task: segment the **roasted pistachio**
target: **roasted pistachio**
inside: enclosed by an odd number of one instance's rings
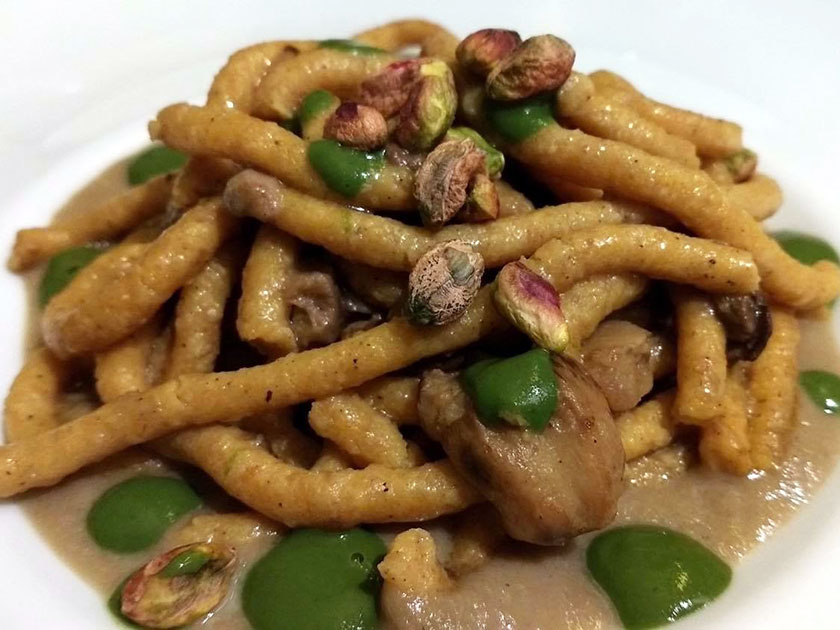
[[[361,84],[360,95],[360,102],[364,104],[375,108],[387,118],[397,113],[407,101],[420,77],[421,59],[408,59],[391,63],[376,75],[366,80]]]
[[[352,102],[347,102],[341,104],[326,121],[324,128],[324,137],[335,140],[345,145],[364,150],[372,150],[382,147],[386,143],[388,135],[388,129],[386,121],[382,114],[375,108]]]
[[[569,334],[559,295],[551,284],[520,261],[515,261],[504,266],[497,276],[494,297],[497,308],[509,321],[526,334],[538,345],[555,353],[560,353],[568,346]]]
[[[474,176],[469,189],[466,205],[458,215],[464,222],[480,222],[494,220],[499,217],[500,204],[495,182],[487,174],[479,173]]]
[[[427,251],[416,263],[409,277],[409,293],[406,308],[408,317],[415,323],[439,325],[447,323],[458,317],[469,305],[478,291],[484,269],[484,261],[480,254],[474,251],[468,243],[458,240],[452,240],[440,244]]]
[[[444,141],[469,139],[473,141],[477,148],[483,152],[485,157],[485,163],[487,170],[489,176],[494,178],[499,177],[504,167],[505,161],[504,153],[498,150],[476,131],[468,127],[451,127],[444,137]]]
[[[442,142],[426,158],[417,173],[415,179],[415,197],[418,202],[422,219],[426,225],[437,227],[445,224],[457,213],[467,200],[468,187],[475,175],[485,171],[484,155],[470,139]]]
[[[316,90],[307,95],[302,102],[298,112],[301,134],[304,139],[311,142],[322,139],[324,135],[324,127],[326,122],[336,109],[341,105],[341,101],[333,94],[325,90]]]
[[[220,604],[226,596],[234,568],[235,555],[232,549],[209,543],[195,543],[175,548],[155,558],[129,577],[122,589],[121,600],[121,612],[127,618],[145,627],[154,628],[174,628],[196,621],[210,612]]]
[[[757,154],[748,149],[743,149],[733,154],[728,156],[724,160],[724,164],[731,175],[735,183],[739,183],[745,181],[751,177],[757,168]]]
[[[400,120],[395,132],[395,138],[400,145],[411,150],[429,150],[443,136],[454,120],[458,102],[458,96],[452,72],[446,63],[436,60],[421,63],[419,80],[413,89],[407,101],[400,111]]]
[[[520,36],[516,31],[489,28],[477,31],[471,34],[461,41],[456,50],[457,59],[461,67],[483,78],[487,76],[501,60],[511,53],[522,41]]]
[[[493,99],[506,101],[523,99],[536,94],[559,88],[570,75],[575,58],[575,51],[566,41],[551,35],[539,35],[526,40],[515,50],[500,62],[487,77],[486,88],[487,94]]]

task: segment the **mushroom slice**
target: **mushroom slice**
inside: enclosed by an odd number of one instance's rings
[[[129,577],[122,590],[121,601],[121,612],[127,618],[145,627],[152,628],[175,628],[195,621],[208,614],[224,600],[234,571],[235,552],[228,547],[207,543],[195,543],[177,547],[156,557]]]
[[[730,362],[741,360],[751,361],[756,359],[762,352],[769,338],[773,328],[771,314],[764,295],[760,293],[744,295],[714,295],[714,302],[717,314],[725,329],[727,338],[727,357]]]
[[[424,430],[440,442],[455,467],[498,509],[506,531],[512,538],[543,545],[561,544],[570,537],[605,526],[613,520],[622,486],[624,451],[607,402],[598,387],[577,362],[564,357],[554,356],[554,370],[558,386],[558,404],[546,429],[539,433],[512,426],[488,427],[481,423],[455,376],[436,370],[425,373],[421,384],[419,409]]]

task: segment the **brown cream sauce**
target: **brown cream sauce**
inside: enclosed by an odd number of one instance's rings
[[[627,465],[626,490],[621,499],[616,523],[657,523],[692,535],[734,564],[760,542],[764,542],[801,507],[809,502],[834,466],[840,451],[840,420],[823,414],[804,395],[799,402],[799,423],[788,456],[778,470],[748,478],[736,478],[699,469],[686,449],[672,447]],[[383,629],[517,629],[612,628],[620,625],[606,598],[586,575],[583,556],[590,535],[577,538],[563,548],[545,549],[512,544],[480,570],[461,579],[455,592],[427,598],[386,591],[381,601]],[[79,575],[102,593],[103,602],[123,578],[154,555],[175,546],[179,522],[154,549],[137,554],[119,555],[99,549],[86,534],[85,521],[88,508],[107,488],[138,473],[177,474],[175,468],[138,448],[72,477],[55,488],[28,494],[21,502],[40,534]],[[248,625],[239,611],[239,587],[248,567],[272,545],[272,537],[263,537],[238,547],[242,567],[228,602],[202,625],[209,629],[247,630]],[[840,354],[828,340],[832,335],[827,322],[803,321],[800,368],[840,371]],[[73,197],[57,216],[70,216],[125,188],[124,162],[110,168]],[[93,403],[83,395],[77,395],[68,404],[67,419],[84,413]],[[445,524],[430,525],[442,553],[447,552],[448,540]],[[28,349],[37,345],[37,317],[33,299],[31,325],[25,341]],[[38,273],[29,275],[27,284],[34,288]],[[389,537],[394,528],[382,532]]]

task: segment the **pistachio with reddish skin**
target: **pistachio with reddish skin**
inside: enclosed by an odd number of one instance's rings
[[[466,222],[481,222],[494,220],[498,217],[500,210],[500,202],[494,181],[487,174],[479,173],[472,179],[466,204],[457,217]]]
[[[425,159],[415,176],[415,195],[424,224],[434,227],[443,226],[457,213],[467,200],[468,187],[475,175],[485,171],[485,156],[470,139],[442,142]]]
[[[724,164],[731,175],[734,183],[739,183],[747,180],[753,175],[757,167],[757,154],[748,149],[743,149],[723,159]]]
[[[562,353],[569,341],[568,326],[562,308],[560,296],[551,284],[521,261],[515,261],[504,266],[496,278],[494,298],[497,309],[503,315],[515,326],[527,335],[538,345],[554,353]]]
[[[376,108],[386,119],[397,113],[407,101],[420,77],[421,59],[408,59],[391,63],[376,75],[365,80],[361,85],[359,99],[361,103]]]
[[[477,31],[471,34],[459,43],[456,52],[456,56],[460,66],[471,73],[484,78],[494,69],[499,62],[515,50],[522,41],[520,36],[516,31],[489,28]]]
[[[486,78],[486,92],[491,98],[504,101],[519,100],[544,92],[559,88],[570,75],[575,58],[575,50],[566,41],[551,35],[539,35],[526,40],[515,50],[498,64]]]
[[[477,147],[485,154],[485,162],[489,177],[496,178],[500,176],[505,164],[505,158],[503,153],[497,149],[476,131],[468,127],[451,127],[444,137],[444,141],[453,140],[471,139]]]
[[[387,142],[388,134],[388,128],[386,120],[380,112],[372,107],[352,102],[347,102],[341,104],[326,121],[324,128],[324,138],[335,140],[345,145],[364,150],[372,150],[382,147]]]
[[[121,612],[127,618],[145,627],[152,628],[173,628],[182,626],[197,620],[209,613],[221,603],[227,594],[234,569],[235,554],[232,549],[220,545],[208,543],[195,543],[178,547],[158,556],[131,575],[122,588],[121,601]]]
[[[478,292],[484,269],[484,262],[482,256],[473,250],[469,244],[460,240],[452,240],[439,244],[428,251],[418,260],[409,276],[409,288],[406,312],[412,322],[423,325],[441,325],[452,321],[464,312]]]
[[[400,112],[400,119],[395,132],[395,138],[400,145],[408,149],[421,151],[431,149],[453,123],[458,105],[458,96],[452,72],[445,62],[434,60],[420,64],[420,78]]]

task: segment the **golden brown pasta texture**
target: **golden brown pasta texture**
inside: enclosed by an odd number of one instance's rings
[[[745,365],[734,365],[731,370],[727,379],[722,411],[720,415],[710,420],[702,429],[699,445],[700,460],[709,468],[740,476],[746,475],[752,468],[749,438],[747,397],[745,387]]]
[[[152,179],[113,198],[85,213],[58,220],[50,227],[25,229],[18,232],[8,266],[13,271],[24,271],[33,267],[60,252],[69,248],[91,242],[109,240],[128,232],[156,214],[164,211],[172,187],[173,175],[163,175]]]
[[[330,190],[310,164],[307,155],[308,144],[296,135],[271,122],[263,121],[238,111],[177,104],[161,110],[149,126],[151,138],[161,140],[167,145],[194,155],[226,158],[271,174],[288,185],[318,197],[349,201]],[[377,177],[371,179],[351,201],[367,208],[395,210],[413,209],[415,205],[412,193],[413,176],[407,168],[385,164]]]
[[[233,234],[238,221],[225,211],[219,199],[211,199],[195,207],[147,246],[133,246],[133,258],[126,255],[114,260],[106,254],[80,272],[69,285],[49,302],[42,317],[42,332],[47,346],[60,357],[99,351],[132,333],[150,318],[164,302],[200,270],[223,242]]]
[[[703,294],[687,290],[674,290],[673,297],[675,306],[677,339],[677,391],[674,410],[681,423],[704,425],[710,420],[722,414],[727,377],[726,336],[724,328],[717,316],[711,300]]]
[[[309,93],[321,89],[331,92],[343,100],[356,100],[361,82],[378,73],[397,58],[390,55],[382,54],[361,55],[329,48],[320,48],[281,60],[272,66],[256,90],[253,110],[255,115],[263,119],[284,121],[293,119],[301,102]]]
[[[771,310],[773,321],[773,331],[765,349],[753,364],[748,384],[748,390],[753,402],[753,408],[749,418],[749,439],[753,466],[758,469],[766,470],[778,462],[784,451],[788,437],[795,424],[798,386],[798,375],[797,358],[800,334],[798,321],[791,313],[782,308],[774,306]]]
[[[619,430],[627,461],[632,460],[652,452],[671,443],[674,437],[676,424],[671,412],[674,396],[674,392],[665,392],[629,411],[620,414],[616,419],[616,424]]]
[[[434,540],[426,530],[415,528],[404,531],[397,535],[392,542],[388,552],[378,566],[379,571],[387,584],[401,591],[425,595],[450,590],[454,587],[454,583],[437,557],[437,549]]]
[[[46,348],[40,348],[32,352],[13,382],[5,401],[4,418],[4,425],[6,440],[12,442],[29,438],[54,428],[60,424],[58,405],[63,385],[72,372],[71,365],[58,359]]]
[[[724,157],[734,153],[742,148],[740,125],[731,122],[713,118],[660,103],[646,97],[637,90],[627,81],[618,75],[609,71],[601,70],[591,74],[590,78],[599,92],[634,109],[641,115],[656,123],[671,134],[685,138],[695,145],[700,155],[711,157]]]
[[[443,27],[433,22],[417,19],[407,19],[394,21],[359,33],[354,37],[356,41],[391,52],[398,52],[402,49],[414,45],[420,46],[422,56],[437,57],[451,65],[455,65],[455,51],[459,41],[453,34]]]
[[[632,109],[596,93],[594,83],[586,74],[573,73],[557,93],[557,112],[560,118],[567,120],[575,126],[588,134],[622,142],[653,154],[672,159],[692,168],[698,168],[700,163],[695,146],[689,141],[682,137],[670,134],[657,124],[642,117]]]
[[[96,389],[101,401],[109,402],[125,394],[145,391],[151,383],[148,372],[150,356],[159,333],[161,323],[159,317],[154,317],[126,338],[95,356],[95,373]]]
[[[728,203],[734,207],[743,209],[758,221],[762,221],[774,215],[784,201],[781,189],[775,180],[765,175],[757,174],[750,179],[744,182],[730,185],[723,188]]]
[[[297,342],[289,321],[291,305],[288,299],[291,278],[298,254],[298,244],[293,237],[270,226],[264,224],[258,232],[242,274],[242,293],[239,301],[236,325],[240,338],[261,351],[264,355],[275,358],[297,351]]]
[[[385,376],[371,381],[358,388],[357,392],[374,407],[399,424],[417,423],[418,419],[418,400],[420,379],[416,377],[397,377]]]

